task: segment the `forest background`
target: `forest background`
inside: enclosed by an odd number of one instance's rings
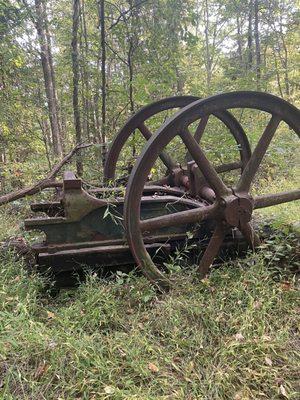
[[[0,211],[0,399],[11,400],[201,400],[268,400],[299,400],[299,281],[296,274],[300,264],[299,239],[299,200],[259,211],[256,221],[265,234],[263,244],[257,252],[223,263],[204,280],[195,279],[186,250],[169,259],[176,285],[169,293],[161,294],[142,276],[118,272],[111,280],[103,280],[91,271],[78,287],[53,294],[54,282],[29,268],[25,262],[9,251],[10,243],[34,243],[41,238],[37,232],[25,232],[23,221],[33,214],[29,208],[30,198],[2,205]],[[88,182],[102,182],[103,163],[107,147],[129,116],[143,106],[164,97],[185,94],[202,97],[235,90],[254,90],[270,92],[299,107],[300,102],[299,1],[294,0],[0,0],[0,195],[17,190],[42,178],[78,143],[93,143],[65,168],[74,170]],[[252,193],[274,193],[299,187],[299,141],[292,129],[282,123],[266,154]],[[238,148],[230,135],[223,135],[217,121],[211,121],[203,147],[208,156],[227,162],[238,155]],[[234,114],[242,124],[253,148],[270,117],[252,110],[240,113],[234,109]],[[121,162],[136,156],[144,142],[134,134],[120,156]],[[153,133],[161,121],[157,118],[150,127]],[[49,192],[38,194],[42,200],[49,199]]]
[[[232,90],[251,90],[268,91],[297,105],[299,101],[300,64],[299,41],[299,10],[294,0],[207,0],[203,1],[151,0],[118,1],[70,0],[0,0],[0,161],[1,191],[5,192],[44,175],[54,162],[79,142],[92,142],[97,145],[93,148],[95,162],[87,168],[87,173],[95,172],[99,177],[106,147],[127,118],[140,107],[158,99],[172,95],[191,94],[201,97]],[[77,161],[77,173],[82,174],[82,163]]]

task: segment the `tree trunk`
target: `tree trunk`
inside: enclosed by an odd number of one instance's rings
[[[242,39],[241,26],[239,14],[239,10],[237,8],[236,12],[237,10],[236,24],[237,22],[237,49],[239,62],[239,66],[242,67],[243,65],[242,47]]]
[[[49,168],[50,171],[52,167],[51,162],[51,157],[49,151],[49,126],[47,123],[47,121],[42,118],[37,120],[40,126],[42,134],[42,138],[44,145],[45,149],[45,153]]]
[[[51,37],[47,15],[47,10],[45,2],[43,5],[44,15],[46,16],[45,21],[45,28],[47,43],[49,51],[49,64],[51,72],[52,83],[53,87],[53,98],[54,98],[57,115],[58,124],[60,133],[60,141],[62,149],[65,147],[63,146],[64,140],[64,132],[62,123],[58,98],[56,87],[56,79],[55,75],[53,59],[52,52],[52,48]]]
[[[96,69],[99,73],[96,74],[95,85],[94,95],[92,101],[93,99],[93,111],[95,124],[95,128],[96,128],[94,141],[100,143],[101,143],[101,119],[99,109],[100,103],[99,98],[100,100],[101,85],[101,81],[100,77],[101,73],[101,48],[100,48],[97,59],[97,65]],[[100,11],[98,6],[99,27],[100,25]]]
[[[256,77],[257,89],[260,90],[261,76],[261,52],[260,47],[259,26],[259,15],[258,0],[254,0],[254,27],[255,45],[256,65]]]
[[[87,28],[86,24],[85,5],[85,0],[81,0],[81,28],[83,40],[83,46],[84,60],[82,63],[82,68],[83,84],[84,88],[83,92],[84,98],[84,104],[85,124],[86,136],[90,142],[92,133],[95,137],[95,130],[93,112],[91,99],[90,76],[88,62],[89,53],[88,38]]]
[[[77,144],[80,144],[82,140],[81,129],[81,125],[79,103],[79,71],[78,48],[78,31],[79,27],[80,7],[80,0],[73,0],[73,16],[72,39],[72,59],[73,81],[73,109],[75,130],[76,136],[76,140]],[[83,171],[83,167],[82,162],[80,159],[80,153],[77,157],[76,163],[77,175],[82,176]]]
[[[134,112],[134,105],[133,86],[133,73],[134,75],[133,68],[132,57],[134,49],[134,46],[132,38],[130,38],[129,41],[129,47],[127,61],[128,65],[129,81],[129,95],[130,113],[133,114]]]
[[[253,55],[252,36],[253,36],[252,29],[252,23],[253,5],[253,0],[249,0],[249,4],[248,21],[248,52],[248,69],[250,70],[252,69],[253,61]]]
[[[36,18],[36,27],[40,46],[41,56],[41,60],[43,72],[45,89],[47,100],[50,123],[53,143],[54,154],[61,157],[62,155],[61,135],[57,105],[57,98],[54,80],[54,72],[49,38],[47,41],[47,16],[45,6],[43,0],[35,0]]]
[[[134,100],[134,89],[133,85],[134,79],[134,68],[133,57],[138,44],[138,40],[136,32],[136,24],[138,16],[137,13],[137,3],[131,0],[128,0],[129,8],[130,12],[129,15],[130,19],[130,23],[127,27],[127,38],[129,45],[127,56],[127,61],[129,80],[129,98],[130,114],[133,115],[135,109]],[[133,135],[132,150],[132,156],[135,157],[136,155],[136,146],[135,144],[136,140],[136,136],[135,131]]]
[[[288,68],[288,53],[284,38],[282,36],[282,40],[284,52],[284,56],[282,64],[284,69],[284,73],[285,89],[287,98],[289,101],[290,93],[290,86]]]
[[[280,95],[283,99],[283,93],[281,85],[280,76],[278,65],[277,57],[276,54],[276,50],[274,46],[273,47],[273,52],[274,58],[275,70],[276,76],[278,87],[280,94]]]
[[[106,140],[106,43],[105,20],[105,4],[104,0],[100,0],[99,9],[100,34],[101,48],[101,92],[102,96],[101,119],[101,141],[103,146],[102,149],[102,163],[104,166],[106,154],[105,144]]]
[[[288,100],[289,100],[290,94],[290,84],[289,80],[288,63],[288,52],[285,40],[285,36],[283,30],[283,25],[282,16],[281,14],[280,21],[280,36],[284,53],[284,57],[281,56],[281,63],[284,70],[284,78],[286,95]]]
[[[205,12],[204,10],[205,18],[204,16],[205,22],[205,39],[206,59],[205,63],[206,71],[206,80],[208,93],[210,92],[212,73],[212,66],[210,50],[209,37],[209,7],[208,2],[209,1],[205,0]]]

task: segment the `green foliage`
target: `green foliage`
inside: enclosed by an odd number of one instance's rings
[[[259,30],[262,62],[260,66],[261,74],[260,82],[257,82],[254,60],[255,50],[253,46],[253,62],[249,64],[249,1],[228,1],[210,0],[206,2],[160,0],[132,3],[117,0],[105,3],[107,55],[107,139],[109,143],[132,111],[129,96],[130,84],[133,90],[133,108],[136,109],[152,101],[169,95],[184,94],[194,94],[202,97],[221,92],[234,90],[257,89],[277,94],[297,104],[299,99],[297,82],[299,77],[299,53],[295,49],[300,36],[297,27],[298,13],[293,1],[259,2]],[[33,20],[36,16],[33,2],[0,1],[0,102],[0,167],[6,176],[15,169],[15,164],[26,165],[38,159],[42,167],[25,171],[21,182],[29,181],[44,171],[44,165],[48,165],[47,156],[53,159],[52,150],[53,145],[49,129],[48,114],[40,57],[40,49]],[[101,53],[99,35],[99,18],[98,1],[86,0],[82,4],[80,27],[80,102],[83,136],[84,140],[99,141],[100,132],[101,86]],[[47,14],[53,54],[55,78],[65,151],[74,143],[72,96],[71,36],[72,32],[72,1],[48,1]],[[132,65],[132,76],[129,82],[129,58]],[[85,160],[87,179],[91,167]],[[99,179],[101,166],[94,163]],[[137,135],[137,148],[144,143]]]
[[[297,309],[299,299],[292,273],[274,276],[274,262],[263,254],[251,256],[242,261],[228,264],[214,271],[209,278],[201,282],[195,280],[194,275],[183,270],[179,273],[176,288],[168,294],[159,296],[144,278],[118,273],[115,281],[104,282],[92,274],[76,291],[62,291],[57,298],[49,298],[43,288],[44,284],[38,276],[26,272],[21,262],[16,262],[12,255],[2,256],[0,264],[1,285],[0,290],[0,397],[7,399],[115,399],[226,399],[281,399],[284,392],[289,399],[298,399],[297,378],[299,359],[296,327],[299,316]],[[273,247],[284,246],[286,256],[293,251],[285,245],[291,241],[283,236]]]
[[[294,223],[300,213],[299,204],[294,202],[263,210],[260,215],[277,218],[271,224],[285,233],[273,231],[258,254],[225,265],[213,271],[209,278],[199,282],[190,268],[185,269],[190,248],[180,249],[164,266],[176,274],[177,286],[169,294],[159,295],[146,279],[135,274],[117,273],[115,279],[104,281],[92,273],[77,290],[62,291],[55,299],[47,294],[48,281],[24,266],[23,262],[5,250],[0,255],[0,399],[62,399],[145,399],[198,399],[231,400],[299,398],[299,350],[297,332],[299,321],[299,295],[294,271],[299,267],[299,239],[285,224]],[[295,50],[299,41],[298,14],[294,0],[259,2],[259,34],[262,61],[258,80],[254,57],[250,61],[249,34],[249,1],[234,0],[183,1],[160,0],[141,2],[140,6],[130,10],[134,2],[114,0],[105,4],[107,55],[107,142],[111,141],[132,110],[163,97],[179,94],[193,94],[201,97],[232,90],[260,90],[272,92],[294,103],[299,104],[299,53]],[[7,191],[21,187],[45,175],[54,159],[40,56],[40,49],[33,21],[35,14],[34,2],[0,1],[0,177],[4,183],[1,189]],[[101,98],[101,57],[98,0],[81,0],[80,43],[80,103],[84,140],[99,142]],[[46,3],[65,152],[74,144],[71,53],[72,2],[52,0]],[[254,194],[293,189],[299,184],[299,164],[296,139],[283,124],[266,156],[254,187]],[[202,145],[213,164],[237,160],[239,150],[232,138],[216,119],[211,118]],[[22,231],[21,221],[29,212],[22,201],[0,208],[0,241],[23,234],[29,239],[34,239]],[[267,121],[266,116],[246,111],[234,114],[244,127],[253,149]],[[101,146],[96,146],[84,152],[85,179],[96,182],[101,180]],[[131,139],[122,154],[118,175],[124,175],[124,168],[135,161],[132,148],[139,154],[144,142],[137,133]],[[176,140],[167,149],[182,163],[186,151],[180,140]],[[166,112],[147,123],[153,133],[170,114]],[[159,161],[153,168],[153,177],[161,177],[165,170]],[[113,207],[107,207],[106,217],[121,222]],[[133,90],[133,105],[129,97],[130,86]],[[232,183],[237,176],[227,176]],[[132,67],[130,79],[129,59]]]

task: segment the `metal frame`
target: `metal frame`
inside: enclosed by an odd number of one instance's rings
[[[260,240],[250,224],[253,209],[265,207],[295,200],[300,198],[300,190],[255,197],[254,200],[249,192],[251,183],[280,122],[284,120],[300,137],[300,111],[295,107],[280,98],[265,93],[255,92],[231,92],[196,101],[182,109],[171,118],[149,139],[133,169],[127,187],[125,200],[124,217],[127,240],[137,263],[147,278],[162,288],[168,288],[172,284],[168,276],[156,267],[145,248],[143,238],[145,231],[149,232],[156,227],[171,227],[175,225],[202,221],[212,219],[216,221],[216,226],[209,243],[200,263],[198,270],[201,277],[205,276],[208,272],[211,264],[218,253],[228,228],[235,227],[239,229],[252,247],[256,247]],[[213,203],[200,208],[146,220],[140,220],[140,198],[149,173],[155,161],[166,146],[176,136],[180,136],[188,151],[197,165],[209,188],[214,194]],[[236,187],[227,187],[197,142],[188,129],[189,125],[198,119],[205,120],[211,115],[233,108],[247,108],[261,110],[271,114],[271,118],[242,173]],[[195,179],[202,178],[195,175]]]
[[[71,172],[65,172],[63,181],[55,186],[63,186],[62,199],[58,201],[32,205],[32,211],[46,213],[48,218],[35,218],[24,221],[26,229],[38,229],[46,234],[45,242],[33,246],[39,265],[53,268],[57,273],[81,268],[80,263],[108,266],[124,265],[133,262],[133,257],[147,278],[161,288],[170,288],[173,279],[156,266],[157,255],[164,257],[175,247],[182,244],[187,238],[187,230],[193,230],[195,241],[203,240],[207,235],[211,235],[198,268],[199,276],[205,276],[224,242],[229,243],[227,233],[233,228],[237,228],[253,249],[259,244],[259,238],[251,225],[253,210],[300,199],[300,190],[252,197],[250,191],[252,181],[280,122],[285,121],[300,137],[300,110],[281,99],[265,93],[253,92],[234,92],[215,96],[202,100],[192,96],[182,96],[163,99],[143,108],[128,120],[111,145],[104,169],[105,182],[113,181],[119,155],[128,138],[136,129],[140,130],[147,141],[129,177],[125,199],[120,197],[121,189],[108,187],[96,188],[87,191],[83,189],[81,181]],[[229,130],[240,147],[240,161],[216,166],[212,165],[199,143],[205,131],[210,115],[219,119]],[[248,139],[241,125],[228,110],[237,108],[259,109],[272,115],[252,155]],[[186,167],[180,166],[165,152],[165,148],[178,135],[186,147]],[[146,121],[161,111],[182,108],[153,134],[147,128]],[[149,182],[148,177],[152,167],[159,156],[167,167],[167,175],[154,182]],[[241,172],[235,187],[228,187],[219,174],[239,168]],[[107,219],[107,207],[114,207],[119,216],[124,216],[117,221]],[[190,133],[189,126],[199,120],[195,134]],[[115,197],[110,201],[103,198],[105,193]]]
[[[182,108],[200,99],[199,97],[193,96],[175,96],[173,97],[165,98],[150,104],[142,108],[129,119],[115,137],[108,151],[104,168],[104,182],[107,184],[115,179],[116,166],[122,149],[126,142],[135,131],[139,130],[145,139],[148,140],[152,137],[152,133],[146,125],[146,121],[150,118],[164,111],[178,108]],[[236,168],[243,168],[246,164],[251,156],[250,144],[246,135],[242,127],[233,115],[226,110],[216,111],[215,116],[224,123],[231,133],[239,147],[240,151],[241,164],[236,164]],[[177,164],[165,151],[161,151],[160,158],[166,166],[169,172],[174,171]],[[199,142],[204,132],[207,121],[204,118],[199,125],[195,133],[195,139]],[[186,158],[190,159],[188,153]],[[172,178],[168,177],[169,181]]]

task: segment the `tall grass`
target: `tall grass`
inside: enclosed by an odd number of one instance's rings
[[[294,274],[283,270],[290,264],[296,265],[295,237],[289,236],[284,240],[272,240],[260,254],[250,255],[244,260],[229,263],[213,271],[209,278],[199,283],[191,271],[178,272],[176,288],[168,294],[158,295],[145,278],[131,275],[104,282],[93,274],[76,290],[63,291],[55,299],[47,295],[42,278],[26,271],[21,261],[16,261],[12,254],[1,257],[0,269],[0,398],[5,399],[150,399],[299,399],[299,299]],[[274,270],[274,264],[280,269]]]

